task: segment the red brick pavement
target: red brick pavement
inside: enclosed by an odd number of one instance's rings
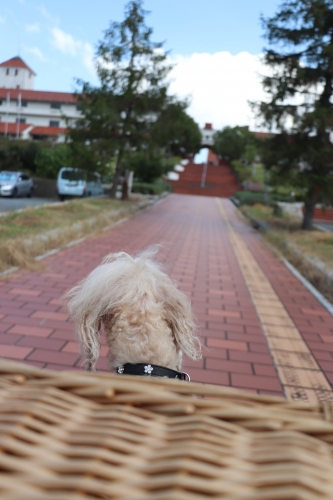
[[[184,367],[195,381],[231,386],[255,392],[282,395],[282,389],[256,313],[215,200],[211,198],[181,195],[173,195],[148,210],[117,226],[101,236],[95,237],[46,259],[47,272],[21,272],[9,279],[0,282],[0,357],[22,361],[39,367],[59,370],[83,369],[74,337],[73,325],[66,321],[66,312],[60,300],[61,295],[77,283],[101,262],[102,257],[111,252],[120,251],[135,252],[157,242],[162,244],[160,255],[172,277],[177,280],[182,290],[191,298],[204,345],[203,359],[197,362],[185,359]],[[237,217],[235,209],[227,199],[223,201],[230,218],[264,271],[329,380],[333,383],[333,319],[317,301],[265,247],[256,233]],[[101,370],[107,370],[107,348],[103,340],[101,354],[97,367]]]

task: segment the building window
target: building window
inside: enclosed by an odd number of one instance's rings
[[[9,68],[7,68],[6,71],[6,75],[9,75]]]
[[[18,75],[18,69],[15,69],[15,76]]]
[[[0,100],[0,106],[4,103],[2,102],[4,101]]]
[[[83,107],[82,104],[78,104],[77,106],[76,104],[76,110],[78,111],[82,111]]]
[[[51,127],[59,127],[59,121],[50,120],[49,125]]]
[[[61,109],[61,103],[51,103],[51,109]]]
[[[26,123],[26,119],[24,118],[19,118],[21,119],[16,118],[16,123]]]
[[[27,107],[28,106],[28,102],[26,101],[21,101],[21,106],[23,107]]]

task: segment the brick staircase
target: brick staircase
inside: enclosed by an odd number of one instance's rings
[[[222,160],[218,160],[213,163],[211,161],[211,154],[208,158],[208,163],[205,182],[205,187],[201,187],[204,164],[196,164],[192,162],[188,163],[185,167],[185,171],[179,173],[179,181],[168,181],[173,187],[175,193],[209,196],[224,197],[231,197],[237,191],[242,190],[242,188],[238,185],[237,180],[228,163]]]
[[[333,223],[333,210],[332,208],[328,208],[324,209],[320,207],[316,207],[314,211],[314,213],[313,217],[314,221],[319,222]],[[304,206],[302,210],[304,214]]]

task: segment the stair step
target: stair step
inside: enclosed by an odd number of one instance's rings
[[[203,164],[198,164],[190,163],[185,166],[184,172],[179,172],[179,181],[168,181],[173,187],[175,193],[182,194],[187,194],[209,196],[230,197],[237,191],[242,190],[238,183],[236,178],[228,163],[224,161],[220,161],[219,165],[208,165],[205,180],[205,185],[202,189],[201,184],[204,166]]]

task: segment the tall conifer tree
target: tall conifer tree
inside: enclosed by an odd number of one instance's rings
[[[110,27],[105,32],[104,39],[99,43],[96,54],[97,70],[100,81],[100,87],[94,87],[86,82],[80,82],[79,100],[82,107],[82,117],[70,131],[72,146],[78,156],[86,148],[79,143],[87,145],[90,152],[85,158],[91,158],[98,147],[109,155],[116,154],[116,164],[111,197],[115,196],[121,173],[126,152],[140,147],[150,139],[149,128],[167,100],[167,92],[168,86],[167,77],[171,67],[167,61],[167,55],[162,48],[163,43],[156,43],[151,40],[153,30],[145,25],[145,18],[148,12],[144,10],[142,0],[132,0],[125,6],[125,19],[121,22],[111,22]]]
[[[321,199],[333,202],[333,150],[332,143],[333,121],[332,85],[333,81],[333,0],[285,0],[273,18],[262,19],[265,36],[272,48],[265,50],[265,62],[271,70],[271,75],[263,78],[263,88],[269,94],[266,102],[252,103],[264,125],[279,133],[268,140],[265,145],[263,159],[267,168],[274,168],[281,183],[291,183],[305,189],[305,211],[302,225],[303,229],[311,229],[315,204]]]

